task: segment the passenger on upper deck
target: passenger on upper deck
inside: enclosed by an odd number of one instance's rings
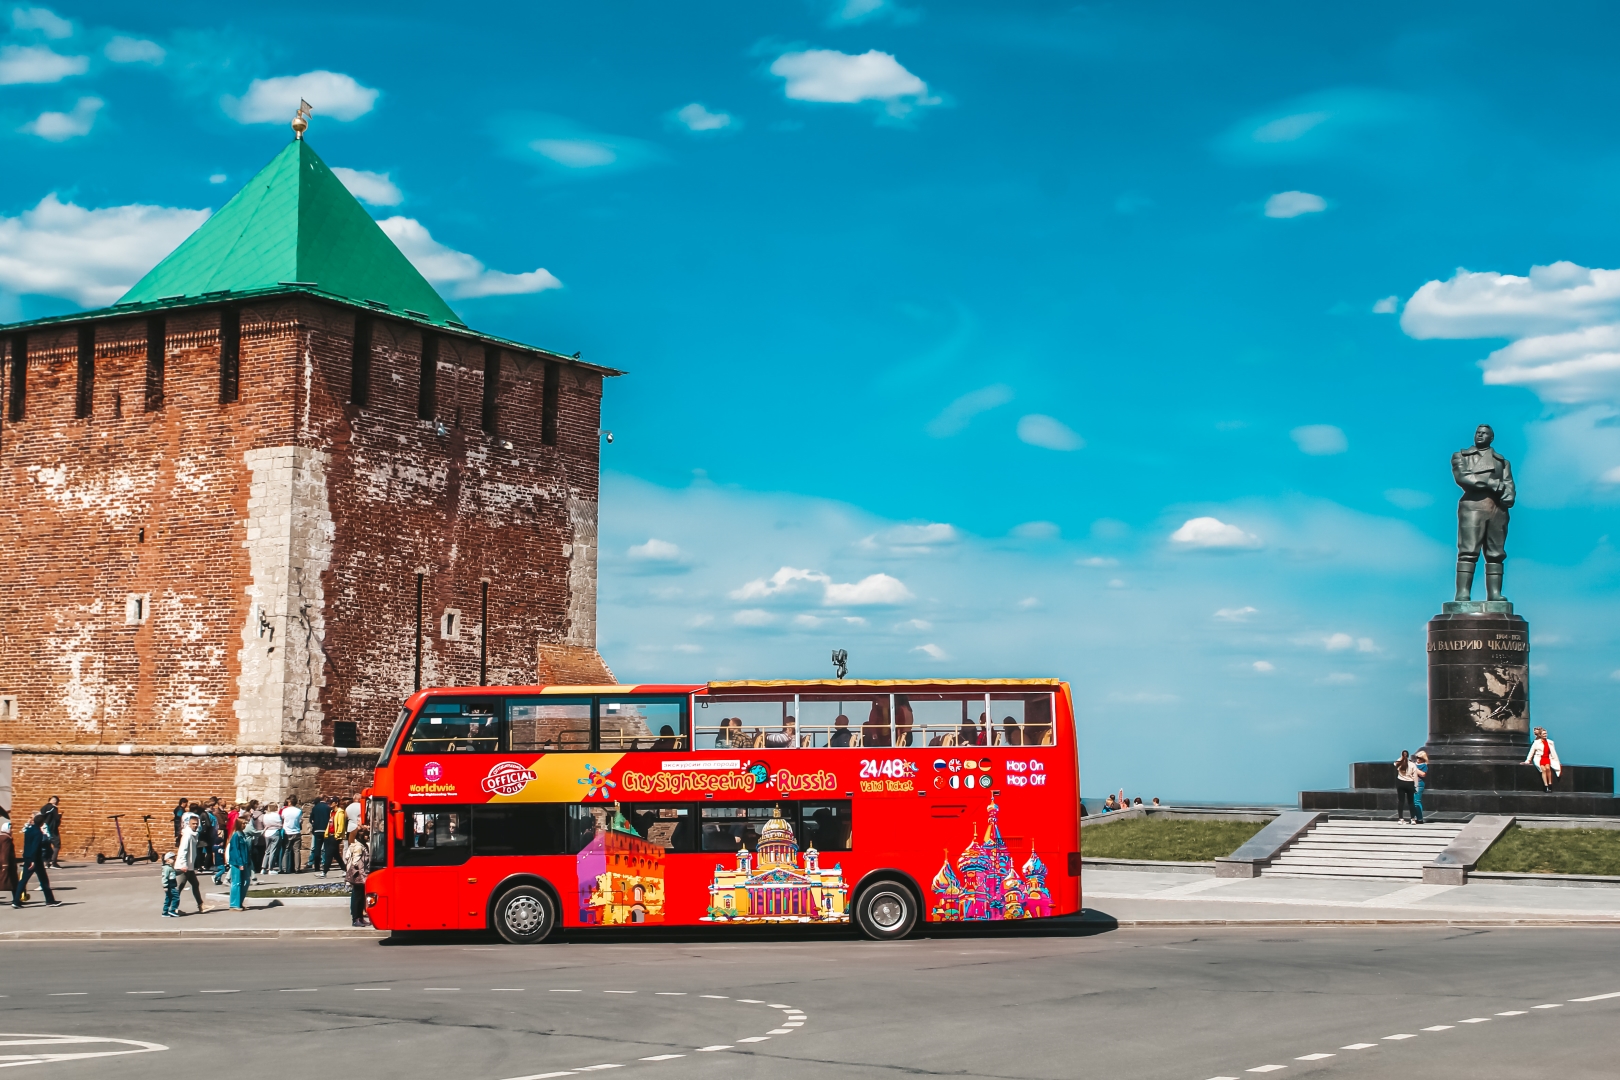
[[[788,715],[784,717],[782,731],[766,733],[763,738],[763,745],[768,748],[788,748],[797,746],[796,729],[796,720],[794,716]]]
[[[834,720],[834,730],[829,738],[828,745],[832,747],[847,747],[851,745],[853,736],[849,729],[849,716],[840,713]]]
[[[895,699],[895,716],[894,720],[895,734],[894,745],[898,747],[908,747],[912,745],[913,737],[914,715],[912,707],[907,697],[903,695],[897,695]]]
[[[874,700],[868,718],[862,728],[862,746],[867,747],[889,747],[891,743],[891,735],[886,700]]]
[[[680,740],[676,735],[671,725],[661,725],[658,739],[653,742],[651,749],[655,751],[672,751],[681,749]]]
[[[1022,734],[1019,726],[1014,717],[1006,716],[1003,723],[1003,745],[1018,746],[1022,745]]]

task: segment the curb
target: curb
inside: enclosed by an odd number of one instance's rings
[[[33,930],[0,932],[0,941],[107,940],[193,940],[255,938],[264,939],[326,939],[359,938],[380,939],[388,937],[388,932],[365,928],[255,928],[227,929],[222,928],[191,930],[95,930],[75,931]]]

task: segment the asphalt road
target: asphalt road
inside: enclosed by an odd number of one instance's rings
[[[0,944],[0,1068],[10,1054],[120,1054],[36,1064],[28,1077],[272,1080],[324,1076],[430,1080],[505,1080],[609,1070],[630,1080],[750,1077],[996,1077],[1200,1080],[1268,1075],[1332,1077],[1611,1078],[1620,1072],[1620,935],[1605,929],[1223,929],[1125,930],[1091,934],[955,936],[882,945],[849,938],[635,936],[628,932],[521,949],[458,937],[401,944],[362,940],[302,941],[41,942]],[[42,1044],[14,1033],[128,1041]]]

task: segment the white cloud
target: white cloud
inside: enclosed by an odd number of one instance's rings
[[[1253,670],[1262,674],[1274,672],[1276,667],[1271,663],[1265,660],[1256,661],[1251,665]]]
[[[880,537],[883,542],[894,546],[911,547],[955,543],[961,536],[952,524],[945,523],[899,524],[883,532]]]
[[[53,193],[16,217],[0,217],[0,286],[17,293],[64,297],[87,307],[109,305],[207,219],[209,211],[134,204],[92,210],[60,201]]]
[[[853,584],[827,583],[824,601],[827,605],[845,606],[893,605],[912,599],[912,594],[898,579],[883,573],[874,573]]]
[[[1119,565],[1119,560],[1115,558],[1096,556],[1082,558],[1076,561],[1077,565],[1093,568],[1111,568]]]
[[[1039,598],[1034,596],[1029,596],[1019,601],[1016,606],[1021,610],[1032,610],[1041,607],[1041,602]]]
[[[677,110],[674,115],[676,120],[693,132],[709,132],[718,131],[734,126],[735,118],[728,113],[711,111],[702,104],[693,102]]]
[[[939,104],[939,98],[930,96],[926,82],[903,67],[892,54],[871,50],[857,56],[833,50],[816,49],[782,54],[771,64],[770,72],[785,80],[784,95],[790,99],[815,102],[851,104],[866,101],[884,102],[890,115],[903,116],[915,107]]]
[[[84,74],[88,68],[89,60],[87,56],[64,56],[45,46],[6,45],[0,48],[0,85],[55,83],[69,76]]]
[[[1397,312],[1399,300],[1397,296],[1392,295],[1381,298],[1374,303],[1371,310],[1376,314],[1392,314]]]
[[[1403,509],[1412,510],[1422,508],[1433,504],[1433,496],[1426,492],[1402,488],[1391,488],[1384,492],[1385,499],[1394,505]]]
[[[1107,583],[1108,587],[1114,589],[1122,589],[1127,587],[1127,583],[1125,580],[1118,578],[1112,578]]]
[[[239,98],[226,97],[221,100],[225,111],[240,123],[289,123],[302,99],[310,102],[316,118],[351,121],[371,111],[380,92],[364,86],[349,75],[325,70],[314,70],[303,74],[252,80],[246,93]]]
[[[1303,453],[1314,456],[1323,456],[1334,455],[1346,452],[1348,445],[1344,431],[1333,425],[1317,424],[1297,427],[1290,432],[1291,437]]]
[[[931,659],[937,661],[942,661],[949,658],[947,653],[938,645],[931,643],[927,643],[916,647],[911,651],[923,653]]]
[[[348,190],[363,202],[375,206],[397,206],[403,201],[403,193],[391,180],[390,174],[338,167],[333,167],[332,171]]]
[[[976,415],[1009,403],[1014,397],[1013,389],[1003,384],[995,384],[965,394],[951,402],[926,426],[927,433],[937,439],[954,435],[965,429]]]
[[[649,538],[645,543],[631,546],[627,553],[631,559],[662,562],[673,562],[681,559],[682,553],[678,545],[661,539]]]
[[[1573,330],[1613,321],[1620,313],[1620,270],[1588,269],[1566,260],[1532,268],[1526,277],[1490,272],[1472,272],[1460,267],[1449,280],[1431,280],[1419,288],[1407,302],[1401,317],[1401,327],[1410,337],[1457,339],[1488,337],[1524,338]]]
[[[1355,640],[1351,635],[1341,632],[1336,632],[1322,639],[1322,643],[1328,651],[1342,651],[1354,648]]]
[[[1326,202],[1321,196],[1305,192],[1291,190],[1272,195],[1265,203],[1264,215],[1271,218],[1292,218],[1307,214],[1321,212],[1326,209]]]
[[[802,613],[795,616],[792,620],[792,625],[804,628],[814,628],[827,621],[826,619],[805,613]]]
[[[1027,444],[1056,451],[1071,451],[1083,448],[1085,441],[1074,431],[1057,419],[1043,414],[1029,414],[1022,417],[1017,424],[1017,437]]]
[[[761,609],[745,609],[737,612],[733,615],[733,622],[738,625],[745,626],[761,626],[771,624],[776,617],[768,611]]]
[[[1261,542],[1259,538],[1232,524],[1225,523],[1214,517],[1204,516],[1190,519],[1171,534],[1170,539],[1172,543],[1190,548],[1205,549],[1249,549],[1261,547]]]
[[[395,216],[377,222],[382,229],[430,282],[447,290],[452,298],[474,298],[491,296],[531,294],[562,287],[562,283],[543,267],[527,273],[511,274],[488,269],[475,257],[448,247],[433,239],[428,230],[415,219]]]
[[[1061,531],[1060,527],[1055,523],[1048,521],[1030,521],[1015,526],[1011,531],[1013,535],[1022,539],[1046,540],[1059,538]]]
[[[1258,609],[1252,606],[1244,606],[1236,608],[1221,608],[1214,613],[1214,617],[1219,620],[1235,622],[1244,622],[1252,615],[1258,613]]]
[[[797,591],[802,585],[815,583],[824,586],[831,581],[828,576],[811,570],[783,566],[768,579],[755,579],[730,592],[731,599],[742,600],[762,599]]]
[[[154,41],[120,35],[110,38],[103,51],[107,59],[115,63],[145,63],[158,66],[166,59],[166,51]]]
[[[547,159],[570,169],[584,169],[597,168],[614,164],[619,159],[616,152],[610,145],[587,139],[542,138],[531,141],[530,147]]]
[[[36,135],[49,141],[59,142],[89,134],[97,114],[105,104],[101,98],[87,96],[79,99],[72,111],[67,113],[51,111],[44,112],[21,128],[24,132]]]
[[[11,14],[13,27],[19,30],[32,30],[40,32],[46,38],[58,40],[72,37],[74,27],[70,21],[59,16],[49,9],[41,7],[19,7],[12,8]]]
[[[1298,139],[1329,118],[1330,113],[1323,111],[1313,111],[1285,116],[1271,121],[1253,130],[1252,137],[1255,142],[1266,143],[1290,142]]]
[[[1601,482],[1608,484],[1620,484],[1620,466],[1616,466],[1603,473],[1600,478]]]
[[[223,184],[227,179],[227,175],[223,173],[215,173],[208,176],[208,182],[213,185]]]
[[[933,624],[925,620],[916,618],[895,624],[895,631],[912,630],[924,632],[933,629]]]

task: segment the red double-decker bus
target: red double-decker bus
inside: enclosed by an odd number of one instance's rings
[[[418,692],[407,701],[379,761],[368,803],[373,858],[366,899],[373,925],[388,930],[494,929],[512,944],[544,941],[557,928],[649,924],[727,927],[758,924],[855,925],[872,939],[902,939],[922,921],[969,923],[1075,914],[1081,906],[1077,755],[1070,688],[1058,679],[719,682],[678,685],[441,688]]]

